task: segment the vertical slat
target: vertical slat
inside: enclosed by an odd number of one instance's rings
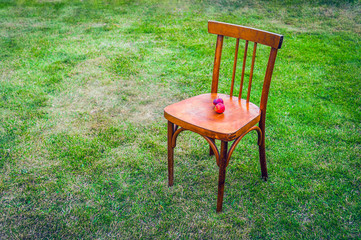
[[[217,38],[216,50],[215,55],[214,65],[212,81],[212,86],[211,93],[217,93],[218,89],[219,72],[221,60],[222,47],[223,43],[223,37],[222,35],[218,35]]]
[[[238,52],[239,44],[239,40],[237,37],[235,51],[234,64],[233,69],[232,80],[231,87],[230,96],[233,96],[234,84],[236,69],[237,64]]]
[[[245,69],[247,56],[248,44],[248,40],[246,40],[245,47],[244,56],[242,70],[241,81],[240,86],[239,97],[237,98],[241,99],[242,95],[243,85],[244,79]]]
[[[256,54],[257,43],[255,42],[254,44],[253,53],[251,66],[250,75],[248,90],[247,98],[247,102],[249,102],[250,98],[250,94],[251,90],[252,81],[254,66]]]

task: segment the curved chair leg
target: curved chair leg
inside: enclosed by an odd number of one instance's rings
[[[168,184],[169,186],[173,186],[173,180],[174,158],[174,149],[172,146],[172,139],[174,132],[174,125],[172,122],[168,121],[168,159]]]
[[[214,154],[214,150],[213,152],[212,147],[209,147],[209,156],[213,156]],[[215,143],[215,139],[211,138],[211,140],[214,144]]]
[[[217,208],[216,212],[221,212],[222,210],[223,199],[224,191],[225,179],[226,175],[227,157],[228,146],[228,142],[222,140],[221,145],[220,161],[219,168],[219,180],[218,189]]]

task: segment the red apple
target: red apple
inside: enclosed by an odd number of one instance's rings
[[[219,103],[222,103],[223,105],[224,102],[222,98],[216,98],[215,100],[214,98],[213,104],[216,105]]]
[[[225,105],[222,103],[218,103],[214,108],[214,110],[218,113],[223,113],[225,110]]]

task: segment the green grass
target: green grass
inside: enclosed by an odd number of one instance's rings
[[[361,35],[361,7],[359,1],[234,1],[229,0],[209,1],[12,1],[0,1],[0,239],[90,239],[159,239],[361,239],[361,150]],[[227,170],[223,213],[215,214],[217,190],[218,168],[213,157],[209,157],[207,143],[198,135],[186,131],[180,135],[175,153],[175,184],[171,189],[167,185],[166,121],[163,116],[163,107],[185,98],[210,91],[212,68],[216,36],[207,33],[207,23],[209,19],[245,25],[284,34],[284,44],[278,55],[269,97],[266,138],[269,181],[260,180],[256,134],[247,135],[234,153]],[[222,61],[221,92],[228,92],[234,44],[233,39],[226,39]],[[259,68],[265,62],[268,49],[259,47],[256,65],[252,101],[258,103],[264,69]]]

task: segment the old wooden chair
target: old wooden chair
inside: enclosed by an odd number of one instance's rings
[[[168,106],[164,110],[164,115],[168,122],[168,176],[169,186],[173,186],[174,150],[176,144],[176,140],[179,133],[185,130],[190,130],[203,136],[210,146],[210,155],[215,155],[217,164],[219,168],[219,177],[217,207],[217,213],[222,210],[226,169],[232,154],[240,140],[248,133],[253,130],[257,131],[258,135],[259,154],[262,176],[266,181],[268,176],[267,172],[265,152],[265,130],[266,108],[271,79],[278,49],[280,49],[282,44],[283,36],[281,35],[252,28],[219,22],[208,21],[208,32],[212,34],[217,34],[217,39],[213,73],[211,93],[199,95]],[[231,86],[230,95],[227,95],[218,93],[218,85],[222,48],[224,36],[236,38],[235,53]],[[262,44],[271,47],[263,85],[260,103],[260,107],[250,102],[250,98],[252,79],[255,63],[257,44]],[[240,39],[245,40],[245,46],[239,94],[237,98],[233,96],[234,83],[235,77],[239,44]],[[242,89],[244,78],[248,45],[250,41],[254,43],[253,51],[247,95],[247,99],[242,99]],[[213,101],[217,96],[221,97],[224,101],[226,109],[223,114],[217,114],[213,109]],[[219,152],[215,143],[215,139],[221,140],[221,148]],[[228,151],[228,144],[231,140],[233,143]]]

